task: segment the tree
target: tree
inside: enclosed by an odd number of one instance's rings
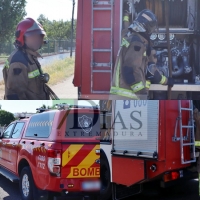
[[[25,9],[26,4],[26,0],[0,0],[0,44],[4,43],[13,39],[14,38],[15,30],[17,25],[23,18],[26,14]]]
[[[44,103],[41,108],[46,109],[47,107]]]
[[[41,107],[36,109],[37,110],[36,113],[40,113],[45,111],[48,110],[49,110],[53,107],[49,106],[46,106],[44,103]]]
[[[71,34],[71,22],[69,21],[65,21],[61,20],[57,21],[55,20],[51,21],[43,15],[41,14],[38,18],[37,20],[42,24],[47,34],[47,37],[51,40],[64,40],[68,39],[69,41]],[[74,24],[76,25],[76,20]],[[75,37],[75,32],[74,34],[74,39]]]
[[[6,126],[10,124],[11,122],[15,120],[14,115],[11,113],[4,110],[0,110],[0,125],[6,125]]]
[[[38,17],[37,21],[42,24],[43,27],[46,32],[48,32],[48,29],[51,23],[51,22],[48,18],[44,17],[46,16],[42,14]]]

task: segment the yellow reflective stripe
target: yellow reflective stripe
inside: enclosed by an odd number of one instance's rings
[[[9,63],[8,58],[5,63],[4,68],[9,68]]]
[[[62,166],[65,167],[66,167],[67,164],[69,169],[70,169],[70,174],[66,176],[68,177],[66,178],[74,178],[93,177],[100,177],[100,166],[97,167],[93,166],[96,160],[100,158],[100,155],[96,154],[96,150],[100,149],[100,145],[98,144],[91,148],[90,147],[90,152],[85,156],[81,159],[83,160],[76,164],[78,165],[72,166],[68,163],[71,162],[72,162],[79,156],[78,154],[81,150],[84,145],[70,145],[68,149],[66,149],[62,156]]]
[[[200,146],[200,141],[195,141],[195,146]]]
[[[123,21],[125,21],[129,22],[129,16],[124,16]]]
[[[150,81],[146,81],[146,88],[148,88],[149,89],[151,85],[151,82]]]
[[[120,66],[121,60],[120,62],[121,57],[121,55],[120,57],[121,51],[123,49],[119,48],[121,49],[119,50],[116,62],[117,69],[116,70],[115,83],[116,87],[119,87],[119,80]]]
[[[129,90],[117,87],[111,87],[110,93],[116,95],[122,96],[138,100],[140,99],[134,94],[132,90]]]
[[[39,70],[38,69],[34,71],[28,73],[28,78],[33,78],[39,76],[40,74]]]
[[[116,73],[116,78],[115,83],[118,88],[119,86],[119,77],[120,65],[120,61],[118,61]]]
[[[131,87],[134,93],[135,93],[145,88],[143,82],[139,82],[139,83],[132,85]]]
[[[90,152],[81,162],[79,165],[80,166],[86,166],[90,167],[95,163],[93,162],[99,158],[99,155],[96,154],[96,150],[99,149],[100,149],[100,145],[96,145]]]
[[[148,56],[146,54],[146,50],[143,55],[144,56]]]
[[[65,150],[65,151],[62,155],[62,166],[64,166],[68,164],[72,158],[74,158],[76,155],[84,145],[80,144],[75,145],[74,143],[72,146],[71,144],[67,150]]]
[[[124,38],[123,37],[121,46],[125,46],[127,49],[130,45],[130,43]]]
[[[162,80],[161,78],[160,84],[162,84],[163,85],[166,81],[166,77],[162,75]]]

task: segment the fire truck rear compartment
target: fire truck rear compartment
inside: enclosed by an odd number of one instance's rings
[[[133,195],[140,192],[139,189],[132,193],[129,194],[130,186],[136,188],[151,181],[158,180],[161,187],[167,187],[184,181],[190,179],[197,178],[197,173],[193,173],[196,168],[196,159],[199,155],[195,152],[194,143],[193,117],[193,105],[192,101],[146,101],[122,101],[118,100],[113,105],[114,113],[113,111],[114,119],[113,131],[112,156],[112,175],[113,189],[116,199],[120,199],[124,195]],[[134,134],[129,134],[130,127],[135,128],[140,119],[139,115],[135,115],[141,112],[143,122],[143,128],[140,127],[140,131],[143,133],[143,137],[135,139]],[[145,132],[147,132],[147,137],[145,138]],[[192,174],[191,172],[191,168],[194,168]],[[137,120],[133,117],[137,116]],[[195,106],[199,106],[196,103]]]
[[[158,155],[158,137],[159,129],[158,131],[159,117],[159,101],[148,101],[148,106],[144,100],[137,103],[139,103],[131,113],[127,112],[127,110],[123,108],[123,101],[116,101],[116,119],[116,123],[114,131],[113,154],[139,157],[157,159]],[[142,123],[140,129],[137,130],[138,126],[139,120],[141,120],[141,115],[143,118]],[[118,122],[126,123],[126,127],[122,127],[119,125],[124,125]],[[120,120],[120,115],[123,116],[124,122]],[[132,124],[134,129],[129,129],[130,124]],[[134,116],[136,121],[133,120],[130,115]],[[146,104],[143,106],[139,104]]]

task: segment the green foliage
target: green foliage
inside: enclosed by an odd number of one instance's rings
[[[13,40],[15,32],[16,27],[19,22],[20,21],[21,21],[26,14],[25,9],[26,4],[26,0],[0,0],[0,44],[3,43]]]
[[[3,43],[8,43],[6,42],[14,41],[15,37],[15,30],[17,26],[17,25],[26,15],[25,7],[27,2],[25,1],[27,0],[0,0],[0,45]],[[51,21],[42,14],[38,17],[38,21],[42,24],[44,28],[47,33],[47,37],[54,40],[62,40],[71,39],[71,21],[62,21],[64,20],[54,21],[56,20]],[[76,26],[76,19],[74,22],[74,33],[73,38],[75,38]]]
[[[11,113],[4,110],[0,110],[0,125],[4,126],[2,125],[8,125],[13,121],[15,120],[14,115]]]
[[[51,21],[43,15],[41,14],[38,18],[37,20],[42,24],[47,34],[47,37],[54,40],[61,40],[70,39],[71,37],[71,21],[62,21],[64,20],[54,21],[56,20]],[[74,25],[74,29],[75,29],[76,21],[75,19]],[[75,38],[75,32],[74,30],[74,34],[73,38]]]

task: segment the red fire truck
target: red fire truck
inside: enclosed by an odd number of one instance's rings
[[[74,195],[90,196],[96,199],[99,197],[100,180],[100,149],[99,140],[95,139],[100,135],[99,114],[99,108],[97,107],[58,105],[58,109],[46,111],[33,115],[28,119],[17,120],[11,123],[1,135],[0,140],[0,173],[13,182],[19,182],[21,196],[23,200],[28,200],[48,199],[61,195],[67,198]]]
[[[165,1],[157,0],[86,0],[88,1],[78,0],[77,36],[76,41],[76,58],[75,65],[74,86],[78,88],[79,98],[86,99],[108,99],[112,78],[113,70],[118,52],[121,42],[121,32],[123,28],[122,22],[123,18],[123,3],[127,1],[129,2],[132,14],[131,23],[140,11],[146,8],[150,9],[157,15],[159,27],[159,31],[151,35],[152,46],[157,50],[157,57],[158,59],[157,66],[163,75],[168,76],[171,74],[175,81],[175,85],[172,89],[172,99],[186,99],[184,98],[196,99],[200,98],[198,91],[200,91],[200,61],[199,63],[200,47],[199,33],[200,27],[200,2],[197,0],[183,0],[169,1],[169,10],[165,10]],[[150,89],[150,99],[158,99],[157,94],[161,92],[166,95],[167,86],[153,84]],[[169,17],[169,26],[166,27],[166,19],[165,15]],[[169,40],[166,35],[169,29]],[[169,62],[170,58],[172,62]]]
[[[142,186],[146,183],[156,180],[160,182],[161,187],[165,187],[176,184],[180,181],[197,177],[196,159],[199,155],[195,148],[195,138],[192,101],[185,100],[167,101],[162,100],[158,101],[154,100],[142,101],[128,101],[118,100],[112,102],[112,113],[106,112],[106,110],[101,111],[104,113],[101,117],[102,125],[102,134],[100,147],[101,149],[101,179],[102,183],[101,194],[102,199],[106,200],[110,198],[112,191],[113,199],[121,199],[142,192]]]

